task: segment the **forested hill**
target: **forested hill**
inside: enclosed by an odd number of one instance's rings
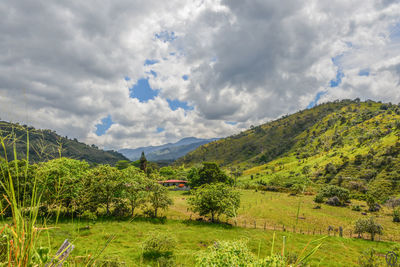
[[[397,142],[400,125],[400,107],[396,105],[375,102],[371,101],[363,102],[356,100],[343,100],[322,104],[279,119],[250,129],[241,133],[202,146],[183,157],[177,160],[176,164],[190,165],[204,161],[214,161],[223,166],[240,165],[245,165],[246,169],[254,166],[261,165],[288,155],[296,155],[299,159],[315,156],[322,153],[340,152],[344,149],[354,150],[363,147],[366,151],[372,144],[387,143],[391,145]]]
[[[72,140],[61,136],[50,130],[41,130],[30,127],[3,121],[0,121],[0,135],[5,142],[8,159],[10,160],[14,159],[12,146],[13,140],[16,140],[16,150],[18,159],[26,159],[27,149],[27,132],[29,132],[29,158],[31,162],[36,162],[47,161],[61,156],[79,160],[84,160],[92,164],[108,164],[115,165],[116,161],[128,159],[121,154],[114,151],[105,151],[98,148],[94,145],[90,146],[81,142],[76,139]],[[0,146],[0,157],[4,157],[4,150],[2,146]],[[15,133],[16,139],[12,138],[12,133]]]

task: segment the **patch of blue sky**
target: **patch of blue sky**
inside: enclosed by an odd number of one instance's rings
[[[149,65],[153,65],[159,63],[159,61],[155,59],[146,59],[144,65],[145,66]]]
[[[393,27],[391,27],[389,31],[390,31],[390,39],[395,41],[400,41],[400,22],[396,23]]]
[[[178,38],[173,31],[169,32],[170,31],[163,31],[159,33],[157,33],[156,32],[155,37],[160,40],[164,42],[172,42],[176,39]]]
[[[317,104],[321,97],[327,93],[328,92],[322,91],[321,91],[317,93],[315,97],[309,104],[307,107],[307,109],[313,108],[316,104],[317,106]]]
[[[126,81],[130,81],[132,79],[130,77],[126,76],[125,76],[124,80]]]
[[[140,78],[134,86],[129,89],[130,91],[130,97],[132,98],[136,98],[141,102],[146,102],[149,100],[153,99],[158,95],[159,91],[160,90],[154,90],[150,87],[149,83],[148,78]]]
[[[330,81],[330,87],[337,87],[342,81],[343,76],[344,78],[344,74],[340,65],[340,61],[343,56],[343,54],[340,54],[340,55],[333,57],[332,60],[333,64],[338,67],[336,75],[336,78]]]
[[[370,72],[369,69],[363,69],[359,71],[358,75],[361,76],[369,76]]]
[[[344,78],[344,74],[340,68],[337,70],[336,79],[330,81],[330,87],[337,87],[342,81],[343,76]]]
[[[155,71],[151,70],[150,69],[150,74],[151,74],[155,77],[157,77],[157,73]]]
[[[97,124],[96,126],[96,130],[95,132],[97,136],[101,136],[104,135],[114,122],[112,120],[111,115],[108,115],[108,116],[104,118],[101,120],[101,124]]]
[[[183,80],[187,81],[189,78],[189,76],[187,75],[183,75],[182,78]]]
[[[225,121],[226,124],[233,125],[235,125],[239,122],[231,121]]]
[[[185,110],[193,110],[193,107],[188,105],[188,103],[183,101],[180,101],[176,99],[172,100],[171,99],[167,99],[167,101],[171,110],[175,111],[176,110],[179,108],[181,108]]]
[[[158,132],[156,133],[160,133],[165,131],[165,128],[161,127],[157,127],[156,131]]]

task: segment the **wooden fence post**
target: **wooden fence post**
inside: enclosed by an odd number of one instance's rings
[[[264,222],[264,232],[266,229],[266,222]]]
[[[256,230],[256,221],[254,221],[254,227]]]

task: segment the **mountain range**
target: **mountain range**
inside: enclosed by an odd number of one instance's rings
[[[192,151],[202,145],[218,140],[218,138],[208,139],[203,139],[192,137],[188,137],[182,139],[175,143],[170,143],[158,146],[141,147],[133,149],[122,149],[117,152],[119,152],[129,159],[133,161],[138,160],[143,152],[145,153],[147,160],[154,161],[158,161],[171,162],[185,155],[189,152]]]

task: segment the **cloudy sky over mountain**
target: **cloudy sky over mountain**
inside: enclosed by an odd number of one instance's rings
[[[27,123],[39,128],[47,128],[88,143],[114,149],[160,144],[191,136],[206,138],[227,136],[249,127],[324,101],[346,98],[372,99],[396,103],[400,102],[400,2],[392,0],[286,1],[262,0],[182,1],[176,0],[162,1],[117,0],[109,1],[24,1],[6,0],[0,2],[0,119]]]

